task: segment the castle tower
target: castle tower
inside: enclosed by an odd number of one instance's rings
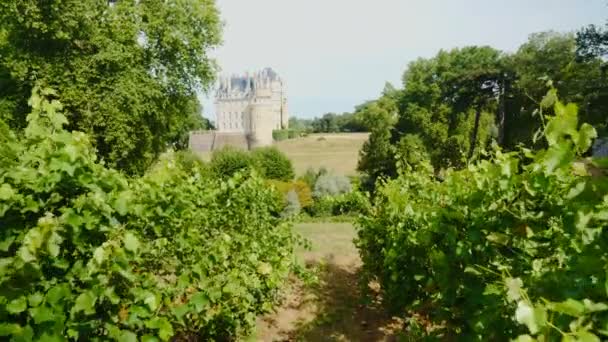
[[[216,125],[218,134],[240,134],[248,136],[252,147],[263,146],[272,144],[272,131],[276,129],[287,128],[289,117],[284,82],[272,68],[267,68],[256,72],[220,78],[215,100],[216,112]]]

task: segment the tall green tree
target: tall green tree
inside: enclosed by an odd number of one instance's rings
[[[483,147],[495,130],[496,123],[494,113],[497,107],[498,93],[501,86],[504,72],[502,65],[502,53],[490,47],[480,47],[475,46],[447,51],[440,51],[435,57],[428,59],[419,59],[411,63],[403,77],[404,89],[399,101],[400,111],[395,142],[401,137],[410,134],[415,134],[424,144],[435,167],[462,166],[465,155],[471,155],[476,148]]]
[[[136,1],[114,0],[3,0],[0,4],[0,117],[14,128],[24,127],[28,96],[35,84],[55,88],[69,115],[70,129],[85,131],[93,137],[98,154],[111,165],[131,173],[141,173],[151,164],[158,154],[170,146],[182,146],[185,132],[199,123],[200,109],[196,96],[197,92],[209,88],[216,72],[216,66],[207,52],[221,42],[221,23],[214,0],[146,0]]]
[[[373,191],[378,180],[384,178],[390,178],[396,176],[395,149],[391,142],[395,124],[398,117],[397,97],[398,93],[394,90],[385,88],[383,94],[378,100],[366,103],[365,106],[359,108],[358,112],[367,128],[371,132],[368,139],[364,144],[360,152],[357,169],[364,175],[361,186],[366,190]]]
[[[579,104],[581,120],[595,126],[598,131],[603,132],[606,126],[606,113],[608,109],[608,86],[607,79],[602,74],[600,66],[602,62],[599,58],[583,60],[577,58],[577,47],[575,38],[573,34],[563,34],[551,31],[532,34],[527,42],[520,47],[517,52],[507,57],[505,63],[514,76],[512,86],[506,99],[507,124],[505,145],[510,148],[522,142],[529,146],[533,145],[532,137],[535,131],[540,128],[541,121],[535,112],[540,102],[547,90],[547,82],[550,81],[557,90],[560,97],[566,101]]]

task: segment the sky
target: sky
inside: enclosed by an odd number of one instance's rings
[[[401,77],[409,62],[421,57],[433,57],[439,50],[472,45],[488,45],[504,51],[516,51],[531,33],[552,30],[563,32],[574,31],[589,24],[603,25],[608,19],[608,0],[216,0],[224,23],[223,45],[210,53],[220,66],[222,75],[242,74],[271,66],[285,80],[291,115],[303,118],[311,118],[329,112],[349,112],[358,104],[377,98],[387,81],[401,88]],[[212,93],[202,96],[205,116],[214,119]]]

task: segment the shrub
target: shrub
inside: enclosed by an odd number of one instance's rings
[[[323,175],[328,173],[327,169],[323,167],[322,167],[317,171],[316,171],[312,168],[308,168],[304,175],[300,176],[299,179],[300,180],[304,182],[312,189],[313,189],[319,176]]]
[[[301,207],[300,204],[297,193],[293,190],[291,190],[287,193],[286,198],[286,203],[287,203],[283,212],[283,216],[288,217],[297,216],[300,212]]]
[[[298,181],[293,182],[293,190],[297,193],[301,207],[304,208],[308,207],[313,204],[313,199],[311,189],[308,185],[308,184],[302,181],[298,180]]]
[[[298,197],[299,203],[301,208],[305,208],[311,206],[313,202],[311,191],[307,184],[301,181],[290,182],[286,182],[274,180],[269,180],[266,182],[276,188],[283,198],[286,198],[290,191],[295,191]]]
[[[312,206],[310,206],[308,211],[311,216],[320,217],[326,217],[333,216],[334,210],[334,197],[325,196],[327,197],[316,198]]]
[[[55,101],[50,102],[35,93],[31,100],[32,110],[24,136],[19,141],[10,131],[0,137],[0,289],[0,337],[17,341],[46,340],[169,340],[175,336],[188,340],[233,340],[254,328],[256,315],[268,310],[291,266],[292,241],[290,225],[277,217],[281,204],[260,178],[236,176],[226,180],[207,175],[196,166],[188,168],[167,155],[143,178],[128,178],[98,162],[88,137],[84,133],[64,131],[61,126],[68,120],[59,113],[60,105]]]
[[[608,318],[608,305],[606,265],[608,257],[608,183],[605,178],[590,177],[583,163],[576,162],[589,147],[596,134],[590,125],[578,123],[576,106],[556,102],[553,90],[543,101],[545,105],[554,103],[555,117],[546,116],[545,135],[548,148],[534,152],[526,149],[505,153],[496,148],[489,159],[472,164],[464,170],[447,172],[442,181],[436,180],[429,162],[422,162],[417,170],[406,166],[397,179],[389,181],[377,191],[374,210],[359,220],[359,237],[357,243],[364,265],[364,272],[371,278],[379,280],[385,301],[393,311],[403,314],[410,310],[418,310],[428,315],[428,321],[437,328],[434,334],[443,339],[483,340],[499,340],[520,335],[519,341],[548,341],[572,339],[599,341]]]
[[[267,179],[272,179],[285,181],[289,181],[293,179],[295,174],[291,160],[283,153],[275,147],[265,147],[263,148],[259,148],[253,151],[252,158],[256,167],[262,176]]]
[[[281,141],[289,139],[289,134],[288,130],[280,129],[282,130],[273,130],[272,134],[274,142],[275,141]]]
[[[226,178],[233,176],[238,172],[247,172],[253,168],[253,161],[250,154],[246,151],[240,150],[227,146],[222,149],[213,152],[210,163],[211,170],[219,177]]]
[[[333,215],[343,215],[364,214],[368,214],[370,210],[370,204],[368,198],[362,193],[358,191],[352,191],[347,193],[339,195],[334,198]]]
[[[300,132],[299,132],[295,130],[291,129],[289,130],[288,131],[288,138],[291,139],[297,138],[300,137]]]
[[[329,174],[325,174],[318,177],[315,183],[313,195],[317,198],[328,196],[333,196],[352,191],[352,187],[350,181],[347,177],[338,175]]]

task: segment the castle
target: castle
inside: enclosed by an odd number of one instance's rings
[[[273,130],[288,128],[289,117],[284,82],[272,68],[267,68],[251,75],[224,77],[220,78],[215,98],[216,119],[215,123],[217,131],[211,132],[190,132],[190,148],[196,152],[202,152],[217,149],[227,145],[248,149],[261,146],[271,145],[273,141],[272,134]]]

